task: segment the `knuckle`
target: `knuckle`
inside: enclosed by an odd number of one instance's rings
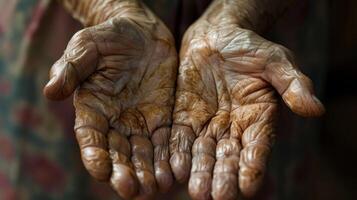
[[[87,28],[85,29],[83,29],[77,32],[73,35],[72,39],[83,39],[87,38],[89,33],[89,29]]]
[[[274,44],[270,47],[271,55],[271,61],[283,61],[292,62],[294,60],[293,53],[287,48],[282,45],[278,44]]]

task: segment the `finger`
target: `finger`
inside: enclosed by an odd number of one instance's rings
[[[267,159],[270,153],[273,141],[273,137],[272,133],[273,131],[272,124],[265,121],[261,121],[254,124],[247,128],[243,134],[242,140],[243,148],[241,152],[239,176],[239,184],[242,194],[247,197],[251,197],[256,193],[260,186],[264,176],[266,168]]]
[[[208,73],[207,67],[206,62],[194,62],[191,56],[188,56],[181,59],[177,81],[175,104],[173,116],[174,124],[172,129],[170,141],[170,151],[171,155],[170,162],[172,170],[177,181],[182,183],[188,180],[191,167],[191,149],[193,142],[198,134],[202,130],[204,125],[216,114],[217,108],[217,92],[215,87],[208,87],[214,85],[215,85],[213,73]]]
[[[211,188],[212,178],[212,173],[215,161],[215,151],[216,143],[212,138],[208,137],[200,137],[195,140],[193,145],[192,152],[193,157],[192,161],[192,165],[191,174],[189,182],[189,193],[192,199],[210,199]]]
[[[290,62],[286,59],[281,60],[283,61],[278,62],[274,62],[271,64],[267,65],[266,70],[264,74],[264,78],[271,83],[280,94],[287,105],[292,111],[302,116],[318,116],[324,114],[324,107],[315,95],[314,93],[312,81]]]
[[[168,142],[169,144],[170,131],[171,131],[169,127],[164,127],[157,129],[153,134],[151,139],[154,149],[154,161],[155,177],[160,191],[163,192],[167,192],[171,187],[173,183],[173,179],[171,171],[171,168],[169,164],[169,147]]]
[[[50,80],[47,84],[44,89],[44,93],[46,97],[50,99],[57,100],[63,99],[71,95],[80,82],[86,79],[89,75],[93,73],[96,67],[98,56],[96,45],[92,39],[89,28],[80,31],[75,34],[70,41],[63,55],[52,67],[50,71]]]
[[[111,170],[111,162],[107,148],[107,141],[106,134],[108,130],[108,123],[105,117],[101,114],[89,108],[84,106],[76,105],[76,109],[75,132],[77,140],[81,150],[81,156],[85,167],[92,176],[98,180],[103,181],[108,180]]]
[[[274,124],[277,112],[277,104],[273,90],[268,83],[260,79],[256,78],[241,76],[239,82],[232,92],[232,100],[231,123],[230,136],[240,141],[243,147],[240,155],[238,179],[240,191],[245,196],[250,197],[254,195],[258,189],[262,181],[264,175],[266,162],[268,156],[273,142]]]
[[[139,185],[138,181],[135,174],[133,166],[130,161],[130,155],[131,155],[129,142],[125,136],[114,130],[110,130],[108,134],[109,148],[110,154],[112,161],[113,169],[112,174],[110,179],[110,183],[113,188],[118,194],[120,196],[125,199],[132,199],[138,193]]]
[[[136,175],[141,185],[139,194],[138,199],[153,198],[156,192],[157,188],[154,174],[153,159],[153,148],[151,143],[149,139],[143,136],[134,135],[130,137],[131,150],[132,154],[131,160],[134,166],[135,172],[136,170]]]
[[[243,148],[240,154],[239,169],[239,187],[243,195],[247,197],[253,196],[259,188],[263,179],[266,168],[266,164],[272,145],[274,137],[274,121],[276,116],[277,108],[277,104],[272,102],[262,103],[242,105],[232,112],[232,119],[231,136],[237,136],[237,138],[241,137],[241,141]]]
[[[170,143],[170,155],[171,153],[170,163],[173,173],[175,177],[178,182],[182,183],[187,181],[189,177],[191,166],[191,148],[196,137],[191,128],[187,126],[177,125],[173,125],[171,134]]]
[[[241,147],[240,141],[236,138],[232,137],[228,139],[223,139],[218,142],[216,150],[216,161],[213,174],[212,191],[212,195],[213,199],[218,200],[226,200],[237,199],[238,193],[238,178],[239,162],[239,158]]]

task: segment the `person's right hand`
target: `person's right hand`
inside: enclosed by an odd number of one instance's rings
[[[84,29],[75,34],[69,43],[63,55],[53,66],[50,73],[50,80],[44,89],[44,95],[50,99],[58,100],[68,97],[76,90],[74,97],[74,103],[76,115],[75,126],[75,132],[81,151],[82,160],[86,168],[93,177],[101,181],[108,181],[119,195],[125,199],[130,199],[135,197],[152,198],[158,189],[163,192],[167,191],[173,183],[173,179],[169,162],[169,149],[168,144],[170,132],[177,64],[177,57],[172,35],[162,22],[143,5],[134,1],[123,2],[109,1],[108,5],[102,6],[102,16],[94,16],[92,20],[100,20],[98,24]],[[109,10],[114,11],[104,13]]]

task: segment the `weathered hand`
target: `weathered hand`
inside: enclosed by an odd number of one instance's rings
[[[105,9],[115,9],[112,13],[104,13],[105,16],[97,16],[92,19],[104,19],[96,25],[84,29],[75,34],[69,43],[63,55],[53,66],[50,73],[51,79],[44,89],[44,93],[48,98],[58,100],[68,97],[75,90],[74,103],[76,113],[75,132],[81,151],[82,160],[86,168],[92,176],[101,181],[109,181],[112,186],[121,197],[128,199],[135,197],[152,198],[158,188],[162,191],[167,191],[173,183],[173,179],[169,163],[169,149],[168,145],[170,132],[177,64],[177,57],[173,37],[167,28],[143,4],[133,2],[120,4],[109,0],[111,4]]]
[[[240,28],[234,23],[215,24],[202,19],[192,25],[185,35],[180,52],[180,62],[176,93],[176,97],[170,145],[171,156],[170,161],[171,167],[177,180],[184,183],[189,177],[189,194],[194,199],[236,199],[239,192],[248,197],[253,195],[261,183],[266,166],[266,162],[272,146],[274,132],[275,118],[278,108],[274,87],[291,110],[302,116],[316,116],[322,114],[324,110],[322,105],[313,94],[312,83],[296,66],[290,52],[282,46],[268,41],[251,31]]]

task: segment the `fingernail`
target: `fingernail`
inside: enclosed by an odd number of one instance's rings
[[[318,110],[319,114],[323,114],[325,111],[325,110],[324,106],[318,98],[314,95],[312,95],[312,97],[314,101],[317,105],[318,106]]]
[[[46,85],[46,87],[50,86],[50,85],[54,84],[55,81],[57,76],[55,76],[51,77],[51,78]]]

